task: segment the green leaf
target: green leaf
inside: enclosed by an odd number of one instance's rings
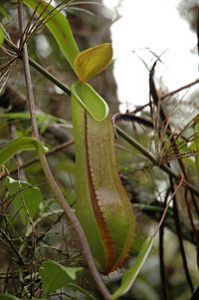
[[[92,48],[90,48],[78,54],[75,60],[75,71],[80,81],[85,82],[97,75],[99,74],[107,68],[112,61],[113,52],[112,45],[109,43],[105,43]]]
[[[106,103],[103,99],[89,84],[81,82],[76,82],[71,86],[71,90],[72,96],[73,97],[82,105],[95,120],[99,122],[103,121],[108,115],[109,111],[108,105]]]
[[[58,289],[62,288],[69,283],[73,283],[76,279],[77,274],[83,270],[81,267],[66,267],[54,261],[45,261],[40,268],[39,272],[41,276],[42,284],[44,290],[46,295],[50,294]]]
[[[3,44],[4,40],[4,32],[1,26],[0,27],[0,46]]]
[[[111,299],[114,300],[118,299],[121,296],[128,292],[135,280],[140,271],[150,252],[153,244],[153,239],[154,238],[150,237],[146,239],[146,240],[143,244],[140,251],[135,263],[131,268],[124,273],[122,280],[121,285],[118,290],[114,293]]]
[[[37,120],[37,124],[39,128],[41,134],[45,132],[47,128],[51,125],[54,125],[55,123],[62,124],[66,127],[69,128],[71,128],[71,123],[65,120],[40,111],[41,112],[37,112],[36,116]],[[30,113],[26,112],[15,112],[11,113],[0,113],[0,119],[11,119],[26,120],[30,120]]]
[[[30,120],[30,113],[26,112],[12,112],[14,113],[10,112],[12,113],[1,113],[0,116],[1,119],[17,119],[26,120]]]
[[[76,57],[79,52],[79,51],[78,47],[75,41],[69,24],[65,16],[57,9],[56,9],[51,5],[44,1],[45,0],[40,1],[40,5],[38,7],[38,0],[23,0],[24,3],[28,6],[34,10],[37,8],[36,12],[39,17],[43,20],[47,17],[48,23],[47,21],[46,25],[56,40],[59,45],[72,68],[74,68],[74,62]]]
[[[36,113],[36,117],[38,122],[49,122],[47,123],[52,124],[56,122],[62,123],[66,124],[67,122],[65,120],[40,111]],[[10,113],[0,113],[0,118],[5,119],[17,119],[26,120],[30,120],[30,113],[26,112],[12,112]]]
[[[27,225],[30,221],[30,216],[32,219],[36,215],[39,210],[39,206],[42,200],[42,198],[41,193],[39,188],[33,186],[26,182],[20,182],[9,177],[7,179],[7,187],[9,194],[9,196],[13,197],[13,201],[12,202],[13,204],[19,212],[19,215],[24,224]]]
[[[6,163],[9,159],[17,153],[22,151],[29,150],[33,150],[45,153],[47,149],[46,147],[45,147],[38,141],[34,138],[28,137],[21,137],[14,140],[7,144],[4,148],[0,150],[0,166],[1,166]]]
[[[10,294],[6,294],[8,293],[4,294],[0,294],[0,300],[18,300],[20,299]]]

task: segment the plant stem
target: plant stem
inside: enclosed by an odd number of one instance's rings
[[[71,95],[70,88],[66,85],[64,84],[60,81],[54,76],[47,71],[42,67],[37,62],[30,58],[29,57],[29,62],[31,66],[47,78],[63,91],[68,95],[70,96]]]
[[[162,287],[163,300],[169,300],[169,296],[168,281],[166,269],[164,257],[164,250],[165,250],[164,246],[164,242],[165,224],[165,219],[160,227],[159,234],[159,255],[160,267],[160,271]],[[166,209],[166,206],[169,195],[170,190],[168,188],[164,201],[164,206]]]
[[[32,86],[32,82],[30,73],[30,69],[28,55],[27,45],[28,44],[24,43],[22,54],[24,71],[26,85],[27,95],[29,107],[30,114],[32,127],[32,136],[38,139],[39,141],[39,134],[36,117],[36,110],[34,100],[34,96]],[[19,25],[19,29],[22,37],[24,28],[23,27],[23,5],[21,1],[19,0],[18,3],[18,9]]]
[[[47,161],[46,156],[39,152],[40,161],[45,175],[53,193],[55,197],[63,209],[66,216],[69,220],[76,233],[84,254],[87,263],[91,273],[100,292],[103,297],[103,299],[107,300],[111,299],[111,295],[104,284],[98,271],[91,253],[86,237],[82,228],[78,220],[61,192],[59,187],[56,182],[52,174]],[[27,94],[32,125],[32,133],[35,138],[39,139],[39,135],[38,128],[36,120],[35,108],[34,97],[30,72],[27,45],[25,42],[22,49],[22,55],[24,68],[24,72],[26,83]],[[19,22],[21,34],[23,33],[23,6],[22,1],[18,0],[18,4]]]
[[[82,228],[77,218],[68,204],[66,200],[60,190],[51,172],[49,167],[45,156],[41,154],[40,155],[40,161],[42,165],[43,170],[45,174],[49,184],[53,192],[55,197],[58,201],[63,209],[65,214],[72,225],[78,237],[78,239],[80,243],[88,266],[98,288],[105,300],[110,300],[111,296],[109,292],[105,286],[97,269],[90,250],[86,237]]]
[[[47,78],[63,91],[68,95],[70,96],[71,95],[70,88],[65,84],[64,84],[54,76],[46,70],[39,64],[34,60],[28,56],[29,64],[41,74],[45,76]],[[13,43],[8,39],[5,36],[4,41],[5,45],[6,45],[17,53],[19,54],[18,58],[22,59],[22,57],[19,52],[19,48]]]

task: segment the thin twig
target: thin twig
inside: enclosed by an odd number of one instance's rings
[[[16,248],[14,243],[7,234],[2,228],[0,228],[0,232],[2,236],[10,246],[13,250],[18,260],[18,263],[23,266],[25,266],[25,263],[22,256],[20,254]]]
[[[117,126],[115,126],[118,134],[119,135],[126,141],[140,152],[155,165],[157,166],[169,175],[174,179],[178,181],[180,177],[179,175],[174,172],[171,168],[166,165],[160,164],[158,159],[151,153],[146,149],[138,142],[132,137],[127,134],[127,133]],[[192,185],[191,183],[184,180],[183,184],[191,191],[197,196],[199,197],[199,190]]]
[[[68,204],[66,200],[60,190],[50,170],[46,159],[44,155],[40,155],[40,161],[42,165],[43,170],[45,174],[49,184],[53,192],[55,197],[60,204],[63,209],[65,214],[69,220],[77,235],[80,243],[87,263],[91,273],[99,290],[101,294],[104,298],[106,300],[110,300],[111,296],[109,292],[105,286],[97,269],[90,250],[85,234],[77,218]]]
[[[195,79],[197,80],[190,82],[190,83],[183,86],[168,93],[160,97],[160,100],[163,100],[176,94],[195,85],[199,83],[199,79]]]
[[[163,213],[159,222],[158,225],[157,230],[156,228],[155,232],[153,236],[155,237],[164,221],[166,214],[169,208],[169,206],[171,203],[171,202],[176,194],[178,190],[182,185],[184,180],[184,177],[182,176],[180,181],[178,185],[171,196],[170,200],[168,201]]]
[[[161,227],[160,225],[159,236],[159,253],[160,267],[161,283],[162,281],[163,299],[165,300],[169,300],[169,296],[168,285],[166,269],[165,265],[164,256],[164,237],[165,227],[165,223],[163,220],[162,225]],[[165,196],[164,203],[164,205],[165,207],[169,196],[170,190],[169,188]]]
[[[189,182],[189,178],[186,172],[186,169],[182,160],[178,155],[179,153],[178,146],[172,133],[172,130],[166,115],[161,104],[161,100],[158,94],[155,84],[154,80],[154,76],[157,60],[153,65],[150,72],[149,77],[150,94],[157,109],[159,108],[159,117],[162,123],[166,125],[167,123],[168,128],[171,133],[171,135],[168,135],[168,133],[166,132],[174,152],[176,154],[176,158],[178,162],[180,168],[183,174],[186,181]],[[199,209],[193,193],[191,193],[193,204],[198,215],[199,213]]]
[[[189,270],[187,260],[185,251],[183,243],[181,228],[179,214],[178,209],[177,198],[175,193],[173,192],[175,191],[174,186],[173,180],[170,176],[170,181],[171,191],[173,194],[173,203],[174,217],[176,228],[177,234],[179,241],[180,251],[183,263],[183,266],[186,278],[191,291],[193,294],[193,285]]]
[[[23,61],[24,72],[26,84],[27,95],[29,106],[31,120],[32,128],[32,136],[38,139],[39,139],[39,133],[37,125],[36,114],[36,109],[34,101],[34,98],[33,89],[31,88],[32,84],[30,72],[30,68],[29,63],[27,46],[25,42],[22,49],[23,49],[22,53]],[[21,1],[19,0],[18,1],[18,7],[19,25],[19,29],[22,37],[24,29],[23,22],[23,5]]]
[[[69,220],[77,235],[79,241],[81,245],[82,250],[91,273],[98,288],[101,294],[105,300],[110,300],[111,296],[109,292],[104,284],[96,266],[84,232],[78,220],[73,211],[67,202],[62,193],[54,178],[50,169],[46,158],[44,154],[39,153],[41,165],[45,174],[50,187],[55,197],[63,209],[66,216]],[[26,79],[26,86],[28,97],[29,107],[31,116],[32,126],[33,135],[39,140],[39,134],[36,119],[35,108],[34,97],[31,79],[30,72],[27,45],[28,44],[24,43],[23,48],[23,53],[22,53],[24,68],[24,75]],[[23,34],[23,7],[22,1],[18,0],[18,5],[20,25],[20,30]]]
[[[197,258],[197,263],[199,269],[199,231],[196,227],[196,225],[195,225],[192,211],[188,197],[188,192],[186,188],[184,191],[184,197],[187,209],[187,210],[189,217],[190,224],[193,231],[194,236],[196,244]]]

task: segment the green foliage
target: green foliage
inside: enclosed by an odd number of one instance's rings
[[[112,60],[112,48],[111,44],[107,43],[94,47],[80,53],[80,54],[72,33],[70,26],[66,18],[56,9],[52,6],[48,4],[44,1],[37,7],[37,1],[32,0],[30,1],[25,1],[23,2],[33,9],[37,8],[36,13],[43,19],[51,12],[50,20],[46,24],[48,28],[54,37],[61,48],[66,58],[70,64],[73,70],[77,73],[79,77],[85,81],[98,74],[102,72],[109,65]],[[79,91],[73,87],[73,91],[79,100],[94,118],[99,121],[104,119],[108,113],[108,107],[104,101],[90,85],[77,85]],[[82,64],[82,63],[86,55],[86,64]],[[82,95],[84,95],[84,101],[81,100]],[[86,101],[86,96],[88,96],[90,100]],[[78,95],[81,90],[81,97]],[[93,97],[92,101],[91,101],[90,97]],[[100,117],[96,116],[100,113]]]
[[[7,184],[8,196],[13,198],[13,202],[12,202],[20,216],[23,223],[26,225],[30,222],[30,218],[33,219],[38,212],[39,211],[39,207],[42,201],[42,197],[39,188],[33,186],[27,182],[21,182],[8,177],[7,180]]]
[[[82,272],[82,268],[78,267],[73,267],[75,268],[69,267],[65,267],[62,265],[54,261],[45,261],[40,268],[39,272],[41,276],[42,284],[44,291],[46,296],[55,291],[58,289],[62,288],[68,284],[70,283],[74,283],[78,274]]]
[[[112,298],[112,300],[116,300],[117,299],[121,296],[127,293],[131,287],[144,264],[150,252],[153,245],[153,238],[149,237],[143,244],[141,247],[141,248],[135,263],[130,269],[125,272],[122,278],[121,286],[119,288],[113,295]]]
[[[123,262],[130,250],[134,236],[134,214],[127,194],[122,185],[117,171],[115,157],[112,125],[111,120],[107,118],[108,112],[108,108],[102,97],[99,96],[90,85],[78,82],[72,85],[72,104],[73,125],[75,134],[76,150],[76,166],[81,177],[77,176],[77,190],[82,192],[77,194],[77,203],[81,204],[76,206],[76,213],[84,229],[95,257],[98,263],[99,269],[104,272],[110,272],[116,270]],[[105,70],[112,60],[112,46],[107,43],[87,50],[76,56],[75,64],[74,68],[80,80],[86,81]],[[49,27],[52,34],[62,47],[65,43],[69,43],[70,50],[74,45],[74,41],[70,38],[72,32],[62,26],[61,30],[65,30],[65,34],[60,35],[59,31],[56,31]],[[58,17],[60,13],[55,9],[57,13],[51,20],[57,28],[61,25]],[[41,7],[45,8],[44,13],[50,8],[43,0]],[[87,212],[87,217],[85,218],[81,207],[82,203]],[[66,53],[66,57],[71,65],[74,64]],[[87,110],[91,117],[84,117]],[[104,168],[107,168],[107,176],[104,176]],[[90,218],[92,220],[90,226],[88,226]],[[97,209],[87,209],[93,206]],[[111,205],[111,198],[114,205]],[[88,128],[83,132],[84,128]],[[96,144],[96,137],[98,141]],[[81,162],[88,162],[84,164]],[[93,192],[89,191],[93,189]]]
[[[40,133],[43,134],[49,126],[56,124],[61,124],[65,126],[66,127],[71,127],[71,124],[65,120],[51,115],[43,112],[37,112],[36,119],[37,117],[37,123],[40,130]],[[14,119],[21,120],[30,120],[30,113],[26,112],[15,112],[11,113],[4,113],[0,114],[0,119],[12,120]]]
[[[47,149],[38,141],[36,139],[29,137],[21,137],[14,140],[9,143],[4,147],[0,151],[0,166],[1,166],[6,163],[9,159],[19,152],[24,151],[40,151],[43,153],[45,153]]]
[[[49,299],[53,293],[60,289],[70,293],[74,299],[96,299],[82,287],[87,286],[89,279],[81,274],[83,269],[78,267],[82,258],[78,256],[81,250],[70,247],[74,244],[74,235],[70,244],[67,240],[71,232],[70,225],[66,224],[62,217],[63,213],[57,206],[52,197],[40,171],[40,167],[31,165],[27,171],[28,182],[18,181],[8,177],[6,181],[6,191],[2,198],[2,229],[6,228],[7,232],[6,247],[2,249],[2,253],[7,252],[13,268],[17,287],[8,286],[8,291],[14,293],[13,289],[21,291],[24,299],[31,294],[32,298],[36,299],[42,295]],[[77,110],[73,111],[79,133],[76,143],[83,142],[78,146],[81,163],[88,163],[90,173],[93,180],[92,191],[96,192],[96,198],[105,214],[105,220],[114,250],[117,254],[122,250],[124,240],[128,244],[123,251],[122,256],[126,255],[129,246],[134,238],[134,230],[130,230],[128,237],[125,231],[128,219],[125,214],[121,217],[122,207],[119,214],[115,214],[112,203],[117,197],[117,193],[119,189],[115,192],[114,184],[117,180],[115,174],[109,166],[112,161],[113,155],[108,156],[109,151],[114,151],[114,144],[113,139],[107,132],[113,134],[110,120],[108,116],[109,110],[105,101],[91,86],[85,82],[105,70],[112,60],[112,49],[110,44],[104,44],[85,50],[80,53],[72,34],[69,23],[61,12],[42,1],[24,0],[25,4],[34,9],[42,22],[47,26],[62,50],[71,67],[81,82],[74,82],[71,87],[72,101],[76,102],[83,114],[79,114]],[[152,169],[154,164],[148,163],[142,151],[133,149],[127,142],[117,139],[120,168],[125,183],[135,202],[139,199],[143,204],[137,203],[137,208],[158,218],[164,212],[164,208],[159,201],[169,187],[168,178],[158,167]],[[134,265],[129,270],[125,271],[119,289],[117,279],[111,287],[111,280],[107,279],[110,290],[116,290],[111,299],[117,299],[130,292],[136,294],[136,287],[145,290],[144,299],[152,299],[154,290],[156,295],[161,292],[149,281],[152,272],[157,270],[157,265],[153,266],[152,258],[151,269],[135,282],[138,275],[149,254],[153,244],[153,238],[149,237],[143,244]],[[133,132],[131,124],[125,126],[125,131],[139,139],[139,143],[148,151],[152,149],[163,164],[177,158],[171,146],[170,137],[166,137],[167,125],[157,130],[152,125],[148,128],[135,124]],[[73,172],[69,167],[66,171],[66,148],[61,157],[53,156],[51,163],[52,169],[68,200],[72,194],[69,204],[76,209],[73,176]],[[32,138],[21,137],[4,146],[4,140],[0,152],[0,165],[3,165],[18,152],[27,151],[45,152],[46,148]],[[84,204],[79,211],[87,223],[88,236],[96,253],[103,259],[104,251],[103,239],[92,225],[92,218],[96,220],[94,212],[89,216],[89,209]],[[26,121],[30,119],[29,113],[19,112],[8,112],[0,115],[3,124],[1,130],[4,125],[16,124],[18,137],[31,128]],[[198,131],[198,117],[191,129],[196,137],[190,146],[183,143],[184,137],[178,136],[179,128],[177,128],[176,144],[179,149],[179,155],[185,155],[190,149],[198,153],[199,146]],[[66,125],[64,120],[39,112],[37,117],[41,138],[46,139],[46,129],[54,123]],[[180,267],[175,266],[170,262],[167,269],[172,268],[175,276],[169,278],[170,287],[181,286],[187,289],[182,273],[180,260]],[[186,166],[194,181],[199,170],[199,156],[195,155],[195,160],[186,158]],[[79,165],[76,169],[76,177],[82,180],[80,194],[84,198],[90,179],[83,177]],[[137,231],[142,227],[145,237],[148,233],[148,220],[137,226]],[[0,300],[13,299],[19,299],[11,295],[5,294],[0,296]],[[175,267],[181,275],[180,283],[176,284],[175,273]],[[27,158],[31,158],[33,153],[29,152],[21,155],[25,163]],[[167,216],[172,224],[174,215],[171,207]],[[148,112],[142,111],[140,115],[154,123],[149,117]],[[107,193],[107,189],[100,189],[103,183],[110,189],[114,196]],[[66,267],[57,262],[66,261],[67,265],[77,267]],[[86,157],[82,155],[86,141],[87,140]],[[70,162],[74,163],[74,153],[72,148]],[[114,174],[110,182],[106,180],[109,173]],[[21,264],[17,252],[25,261],[25,265]],[[77,282],[77,275],[81,275],[81,287]],[[90,131],[91,135],[84,136],[84,129]],[[108,195],[108,200],[104,208],[104,196]],[[187,213],[182,221],[189,223]],[[40,263],[47,259],[56,259],[45,261],[38,272]],[[8,267],[7,262],[2,266],[3,272]],[[130,205],[127,209],[132,220]],[[10,281],[10,275],[6,273],[6,280]],[[162,157],[157,150],[156,146],[162,151]],[[39,77],[33,73],[37,83]],[[85,123],[85,117],[92,120]],[[60,70],[65,70],[64,66],[59,66]],[[168,242],[168,252],[172,246]],[[0,43],[3,36],[0,30]],[[161,132],[165,133],[163,137],[159,136]],[[190,298],[189,292],[184,298]],[[32,53],[36,52],[33,45]],[[158,137],[159,144],[154,140]],[[173,257],[178,252],[173,251]],[[158,118],[158,111],[154,115]],[[175,163],[171,166],[175,170]],[[195,223],[194,212],[192,218]],[[25,235],[23,223],[26,227]],[[151,203],[158,198],[155,204]],[[4,187],[2,183],[1,194]],[[44,200],[42,200],[40,187]],[[52,144],[57,143],[53,139]],[[31,217],[33,223],[29,223]],[[141,234],[141,240],[145,239]],[[14,253],[14,259],[10,254]]]
[[[41,1],[39,7],[38,5],[38,1],[34,0],[23,0],[24,3],[34,10],[36,10],[36,12],[42,20],[45,20],[46,24],[46,25],[56,40],[62,50],[64,54],[73,69],[75,59],[77,55],[79,52],[78,47],[75,41],[69,24],[67,20],[62,13],[57,10],[52,6],[44,1]]]
[[[81,52],[76,58],[75,61],[75,71],[80,81],[86,82],[95,76],[99,74],[105,70],[109,65],[112,61],[113,52],[111,43],[105,43],[100,45],[93,47]]]

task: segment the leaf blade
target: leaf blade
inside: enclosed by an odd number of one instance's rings
[[[23,151],[28,150],[26,151],[35,150],[44,153],[46,152],[47,148],[45,147],[38,141],[34,138],[28,137],[21,137],[15,139],[9,143],[2,149],[0,151],[0,166],[1,166],[6,163],[9,159],[17,153]]]
[[[63,287],[69,283],[73,283],[75,282],[77,273],[81,272],[83,268],[79,267],[73,267],[69,268],[62,265],[54,261],[45,261],[40,268],[39,272],[41,277],[43,288],[45,291],[46,295],[47,295]]]
[[[75,60],[75,71],[80,81],[85,82],[104,71],[110,64],[112,62],[113,52],[112,45],[109,43],[106,43],[99,45],[85,50],[78,54]]]
[[[154,238],[150,237],[146,239],[142,246],[138,256],[134,265],[130,269],[125,272],[123,277],[122,280],[121,285],[118,290],[114,293],[111,299],[114,300],[118,299],[121,296],[128,292],[128,291],[131,287],[140,271],[150,252],[153,244],[153,239]]]
[[[7,179],[8,183],[7,184],[7,188],[9,195],[9,196],[13,197],[13,201],[12,202],[13,204],[19,212],[19,216],[21,217],[22,222],[26,225],[30,222],[30,218],[34,218],[34,217],[37,213],[39,210],[39,206],[42,201],[42,197],[41,194],[40,189],[31,185],[27,182],[20,182],[9,177]]]

